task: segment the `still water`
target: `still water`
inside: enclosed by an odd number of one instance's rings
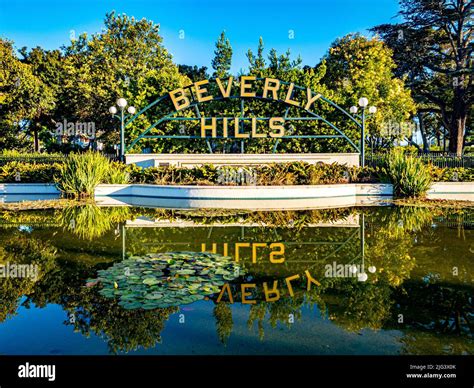
[[[278,212],[186,211],[122,207],[103,208],[91,205],[52,211],[1,212],[0,220],[0,355],[164,354],[269,354],[345,355],[350,354],[474,354],[474,214],[473,210],[445,211],[413,207],[395,207]]]

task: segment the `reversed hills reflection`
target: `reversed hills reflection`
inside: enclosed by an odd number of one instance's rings
[[[36,325],[28,312],[37,309],[47,315],[52,305],[60,305],[64,312],[64,325],[107,346],[109,353],[162,352],[181,354],[189,352],[212,354],[241,354],[252,350],[265,354],[322,354],[326,352],[318,333],[330,330],[335,339],[344,338],[330,351],[334,354],[370,353],[391,354],[472,354],[474,350],[473,325],[474,215],[472,210],[447,211],[416,207],[396,207],[276,212],[189,211],[131,208],[104,208],[88,205],[61,210],[29,212],[4,212],[0,214],[0,265],[35,265],[38,269],[36,278],[3,276],[0,283],[0,353],[11,352],[10,337],[2,330],[22,315],[29,325]],[[177,330],[182,334],[180,342],[166,343],[167,336],[174,339]],[[90,347],[90,354],[105,353],[98,344]],[[31,346],[31,354],[41,354],[45,351]],[[200,334],[213,326],[214,336]],[[66,351],[72,354],[79,349],[71,345]],[[351,333],[361,333],[360,339],[353,337]],[[302,344],[296,338],[306,338]]]

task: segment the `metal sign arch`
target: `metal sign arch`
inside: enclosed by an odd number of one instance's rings
[[[161,117],[141,132],[128,146],[124,146],[126,153],[140,141],[144,139],[201,139],[206,141],[210,152],[213,152],[208,140],[212,139],[223,139],[224,137],[217,136],[212,138],[192,135],[148,135],[152,130],[164,122],[175,121],[197,121],[203,118],[199,109],[199,105],[209,104],[216,101],[222,101],[234,99],[240,99],[241,104],[240,111],[240,116],[236,117],[242,126],[244,121],[252,119],[252,117],[244,115],[245,103],[246,100],[258,100],[270,103],[277,103],[286,105],[288,107],[282,117],[287,121],[321,121],[330,127],[336,134],[316,135],[285,135],[277,138],[273,150],[274,153],[281,139],[310,139],[333,138],[343,138],[357,153],[361,153],[363,146],[363,141],[358,145],[344,133],[344,131],[331,122],[317,113],[303,107],[293,105],[280,98],[277,99],[259,96],[247,97],[243,97],[239,95],[219,96],[214,97],[211,101],[201,102],[197,100],[191,89],[195,83],[182,88],[184,90],[189,90],[191,98],[190,104],[183,109],[172,110],[168,113]],[[361,130],[363,130],[363,122],[359,121],[360,117],[351,114],[334,102],[320,94],[311,90],[311,95],[326,103],[338,111]],[[171,101],[170,93],[166,93],[136,113],[125,117],[123,125],[124,130],[140,116],[159,104],[167,101]],[[291,108],[300,109],[310,116],[300,117],[289,117],[288,114]],[[310,91],[309,88],[305,88],[285,81],[279,81],[281,85],[292,86],[292,96],[295,90],[304,91]],[[196,117],[174,117],[178,114],[190,109],[194,109]],[[271,117],[255,117],[256,120],[269,120]],[[255,82],[265,80],[265,78],[255,78]],[[225,117],[216,117],[217,120],[221,120]],[[233,137],[227,137],[229,140]],[[228,82],[232,82],[230,78]]]

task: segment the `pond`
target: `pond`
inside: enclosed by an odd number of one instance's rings
[[[136,354],[223,355],[257,354],[262,355],[443,354],[462,355],[474,353],[474,212],[470,210],[446,211],[420,207],[383,207],[274,212],[174,210],[86,205],[58,210],[0,212],[0,355],[73,355]]]

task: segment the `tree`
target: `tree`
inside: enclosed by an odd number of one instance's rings
[[[403,80],[395,77],[393,71],[395,64],[391,56],[392,52],[380,39],[368,39],[358,34],[350,34],[333,42],[324,60],[327,70],[322,80],[324,84],[338,95],[340,105],[345,108],[356,105],[360,97],[367,97],[370,104],[378,108],[377,113],[367,121],[368,129],[373,146],[384,147],[390,145],[396,140],[400,140],[408,134],[411,125],[409,121],[415,110],[415,106],[409,91],[405,87]]]
[[[231,67],[232,59],[232,55],[233,51],[230,42],[228,38],[227,39],[224,30],[216,43],[216,48],[214,52],[215,56],[212,62],[212,66],[214,70],[213,76],[215,77],[224,78],[229,76]]]
[[[195,82],[206,79],[208,78],[207,70],[207,67],[203,66],[202,67],[187,65],[181,64],[183,65],[178,65],[179,72],[188,77],[192,82]]]
[[[55,117],[57,113],[65,111],[68,101],[60,98],[62,92],[64,77],[63,73],[64,67],[64,57],[60,50],[45,50],[40,47],[37,47],[28,52],[27,48],[23,47],[20,51],[23,63],[28,64],[34,76],[40,79],[48,88],[51,92],[54,101],[48,110],[43,110],[31,120],[31,126],[34,131],[36,148],[38,148],[40,140],[43,142],[44,149],[51,150],[51,143],[54,139],[53,134],[56,129],[56,125]]]
[[[8,41],[0,39],[0,148],[29,148],[30,146],[27,135],[33,132],[34,136],[34,147],[35,151],[39,151],[38,132],[38,127],[34,125],[35,121],[44,114],[53,108],[54,101],[51,89],[39,78],[34,75],[31,66],[20,61],[15,54],[12,43]]]
[[[401,10],[398,15],[404,20],[396,24],[384,24],[373,28],[394,51],[394,58],[398,66],[397,73],[407,75],[410,84],[418,103],[418,111],[436,113],[440,115],[444,126],[449,131],[449,151],[462,155],[465,137],[472,129],[473,80],[472,51],[474,46],[472,37],[473,31],[472,19],[473,15],[473,6],[470,0],[448,0],[436,1],[414,0],[400,0]]]
[[[247,53],[247,57],[249,61],[249,67],[251,71],[251,72],[256,73],[263,71],[266,65],[266,62],[264,56],[263,57],[264,45],[263,39],[261,36],[259,39],[259,43],[256,57],[253,53],[251,49],[249,49]]]
[[[299,56],[292,60],[290,49],[281,55],[272,47],[265,59],[263,39],[260,37],[256,56],[250,48],[246,54],[249,61],[249,74],[261,78],[274,78],[285,82],[279,93],[280,102],[252,101],[246,102],[249,114],[257,117],[288,116],[298,117],[306,115],[301,108],[291,107],[287,113],[288,105],[281,102],[285,97],[290,83],[307,88],[332,100],[336,99],[335,94],[320,82],[326,72],[326,68],[324,64],[317,68],[302,67],[302,60]],[[294,138],[285,140],[278,144],[278,151],[297,152],[327,152],[349,148],[348,144],[340,139],[335,139],[316,141],[312,139],[300,139]],[[296,121],[285,126],[288,133],[297,135],[308,134],[333,134],[334,130],[325,124],[316,121]],[[260,143],[253,142],[248,145],[247,149],[252,152],[271,152],[275,142]],[[318,100],[313,104],[313,110],[318,112],[323,117],[328,116],[327,105]],[[258,90],[263,90],[263,80],[256,83]],[[296,98],[301,98],[303,92],[298,90]]]
[[[68,102],[68,111],[64,113],[73,120],[88,121],[95,122],[95,126],[101,133],[102,138],[114,142],[118,141],[118,125],[108,112],[108,108],[120,97],[126,98],[129,103],[139,109],[143,108],[168,91],[190,83],[188,78],[179,73],[178,68],[172,61],[172,57],[162,44],[162,38],[159,34],[159,26],[145,19],[138,20],[124,15],[117,15],[113,12],[106,15],[104,31],[89,38],[84,34],[64,49],[66,56],[66,63],[63,99]],[[164,114],[169,112],[158,107],[138,117],[126,130],[126,140],[127,144]],[[140,142],[140,147],[154,147],[156,153],[163,144]]]

